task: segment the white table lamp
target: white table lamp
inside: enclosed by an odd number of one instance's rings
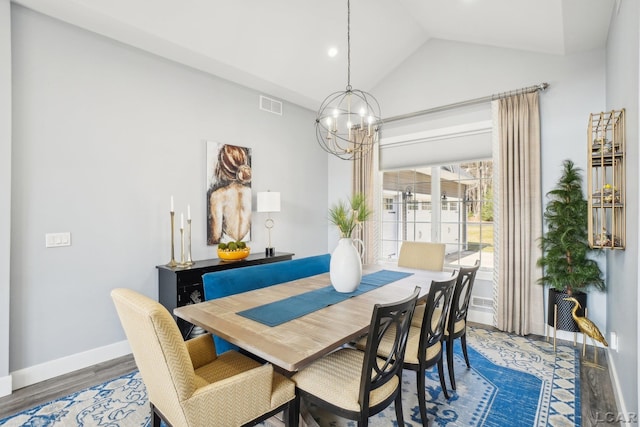
[[[280,212],[281,208],[280,197],[280,193],[268,191],[266,192],[257,192],[257,212],[268,212],[268,217],[265,222],[265,226],[268,232],[268,245],[265,250],[265,256],[272,256],[275,254],[275,250],[271,244],[271,230],[274,226],[274,222],[270,215],[271,212]]]

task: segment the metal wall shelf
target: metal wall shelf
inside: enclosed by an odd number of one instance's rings
[[[625,109],[606,112],[590,114],[588,129],[588,214],[589,245],[594,248],[613,249],[624,249],[626,240],[625,193],[626,182],[625,177],[625,125],[624,121]]]

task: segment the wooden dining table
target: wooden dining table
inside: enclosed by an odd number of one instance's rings
[[[375,289],[275,326],[269,326],[242,316],[238,312],[294,296],[330,285],[329,273],[312,276],[247,292],[176,308],[173,314],[236,345],[245,351],[273,364],[285,373],[293,373],[326,354],[367,333],[375,304],[395,302],[409,296],[417,285],[421,288],[420,299],[427,295],[432,280],[445,280],[451,276],[451,272],[428,271],[376,265],[363,268],[363,275],[383,269],[413,273],[408,276]]]

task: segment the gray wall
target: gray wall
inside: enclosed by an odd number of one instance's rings
[[[617,332],[619,339],[619,350],[610,352],[611,361],[616,373],[620,388],[620,394],[626,407],[620,409],[638,413],[638,318],[638,251],[639,231],[638,224],[639,184],[639,155],[638,145],[639,99],[638,95],[639,85],[639,38],[640,8],[636,0],[622,0],[618,14],[613,15],[608,39],[607,52],[606,106],[608,110],[625,108],[626,128],[626,214],[627,224],[626,233],[627,239],[625,251],[607,251],[608,274],[607,281],[609,285],[608,296],[609,315],[607,320],[609,331]]]
[[[10,5],[9,0],[0,0],[0,91],[3,95],[0,99],[0,396],[8,394],[11,390],[11,381],[9,375],[9,320],[10,306],[9,302],[10,290],[10,246],[11,224],[10,216],[11,180],[11,47],[10,42],[11,38]]]
[[[273,243],[277,250],[293,252],[299,257],[327,252],[327,158],[314,141],[314,113],[285,102],[283,117],[259,110],[257,92],[168,61],[13,5],[13,153],[11,269],[10,370],[15,371],[108,347],[125,339],[109,295],[112,288],[122,286],[132,288],[152,297],[157,297],[157,272],[155,266],[170,261],[169,199],[173,194],[178,215],[190,204],[193,220],[193,259],[215,258],[215,249],[206,245],[205,218],[206,214],[205,139],[253,148],[253,192],[270,190],[282,192],[282,212],[274,214]],[[259,253],[266,245],[265,214],[254,213],[251,247]],[[45,233],[66,231],[72,233],[72,247],[44,249]]]

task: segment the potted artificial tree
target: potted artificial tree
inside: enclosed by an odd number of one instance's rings
[[[548,319],[547,324],[554,326],[554,305],[557,305],[558,315],[556,328],[577,333],[578,329],[571,315],[572,303],[563,299],[573,295],[580,303],[584,311],[588,295],[584,292],[591,286],[604,291],[605,285],[601,271],[596,261],[588,257],[595,249],[590,247],[588,241],[588,203],[583,195],[581,171],[569,160],[564,160],[563,165],[563,173],[555,188],[547,193],[548,201],[544,214],[547,230],[540,239],[540,244],[543,254],[537,264],[543,268],[543,275],[539,280],[540,284],[549,286]],[[585,315],[583,311],[579,315]]]

